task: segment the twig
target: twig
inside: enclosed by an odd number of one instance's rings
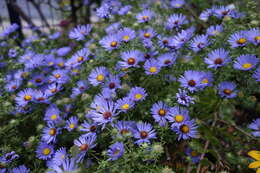
[[[246,132],[235,124],[232,123],[230,124],[227,122],[219,119],[217,120],[227,125],[230,125],[234,127],[234,128],[242,133],[247,136],[251,138],[255,139],[253,136]]]
[[[45,24],[47,28],[48,27],[50,30],[50,26],[48,22],[43,14],[43,13],[40,7],[40,4],[38,4],[33,0],[29,0],[35,8],[39,14],[40,17]]]
[[[200,160],[202,160],[205,156],[205,154],[207,150],[209,145],[209,141],[207,140],[204,147],[203,152],[201,155]],[[217,121],[217,115],[218,117],[217,111],[214,115],[214,120],[211,126],[211,129],[214,127]],[[200,162],[197,168],[196,173],[200,173],[201,165],[201,164]]]

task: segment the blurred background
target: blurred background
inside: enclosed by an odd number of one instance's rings
[[[19,31],[22,38],[24,34],[25,35],[31,35],[33,30],[43,31],[47,32],[58,27],[67,27],[68,25],[73,26],[79,23],[89,23],[97,21],[97,17],[93,15],[95,10],[100,4],[102,0],[0,0],[0,9],[1,7],[0,16],[0,31],[1,31],[12,23],[16,23],[22,26]]]

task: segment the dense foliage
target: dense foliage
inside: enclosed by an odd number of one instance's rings
[[[0,107],[0,172],[24,173],[29,172],[58,172],[109,172],[113,173],[148,172],[161,172],[165,173],[176,172],[255,172],[254,168],[260,167],[259,144],[260,128],[260,92],[259,88],[260,74],[259,60],[260,52],[260,31],[259,27],[260,16],[256,1],[218,1],[214,4],[201,0],[194,0],[187,2],[183,0],[159,1],[154,0],[136,1],[104,0],[96,11],[99,21],[93,24],[80,24],[74,27],[61,27],[59,31],[54,30],[49,34],[36,32],[34,36],[19,41],[16,31],[19,26],[15,24],[1,32],[0,79],[1,90]],[[83,1],[86,6],[89,1]]]

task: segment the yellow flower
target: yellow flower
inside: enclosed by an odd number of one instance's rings
[[[254,159],[257,160],[248,165],[249,168],[258,168],[256,173],[260,173],[260,151],[254,150],[252,150],[248,152],[248,155]]]

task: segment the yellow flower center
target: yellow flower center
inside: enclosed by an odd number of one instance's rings
[[[196,151],[193,151],[190,153],[192,157],[196,157],[198,155]]]
[[[42,152],[42,154],[47,155],[49,155],[51,151],[49,148],[44,148]]]
[[[56,133],[56,129],[55,128],[51,128],[49,132],[49,135],[54,136]]]
[[[207,84],[208,83],[208,79],[206,78],[204,79],[203,79],[201,83],[203,84]]]
[[[241,38],[238,40],[237,41],[238,44],[242,44],[246,43],[247,40],[245,38]]]
[[[164,109],[160,109],[158,113],[160,116],[165,116],[166,115],[166,111]]]
[[[178,123],[180,123],[184,120],[184,116],[182,115],[176,115],[175,117],[175,121]]]
[[[115,150],[114,154],[116,155],[119,154],[120,150],[116,149],[118,150]]]
[[[129,104],[125,104],[120,107],[125,110],[129,109]]]
[[[71,123],[69,126],[69,128],[73,129],[75,126],[75,124]]]
[[[246,63],[242,65],[244,69],[248,69],[252,67],[252,64],[250,63]]]
[[[130,37],[128,35],[124,35],[126,36],[123,36],[123,40],[126,40],[124,41],[129,40]]]
[[[189,127],[186,125],[182,125],[180,128],[181,132],[185,133],[185,134],[189,132]]]
[[[77,62],[81,62],[85,59],[84,58],[83,56],[79,56],[77,59]]]
[[[56,120],[57,119],[57,115],[55,114],[54,113],[51,117],[51,120]]]
[[[52,66],[54,63],[55,62],[49,62],[48,65]]]
[[[60,74],[55,74],[55,78],[59,79],[61,76]]]
[[[214,35],[218,35],[219,33],[219,31],[215,30],[211,33]]]
[[[260,36],[256,36],[255,39],[257,41],[259,41],[260,40]]]
[[[32,98],[33,97],[29,95],[25,95],[24,98],[25,101],[30,101]]]
[[[150,36],[150,33],[144,33],[144,37],[146,38],[150,38],[151,34]]]
[[[150,72],[153,73],[157,72],[157,68],[155,67],[150,67]]]
[[[77,69],[72,69],[72,72],[77,73],[80,71]]]
[[[104,75],[100,74],[95,78],[99,81],[103,81],[104,79]]]
[[[59,67],[63,67],[64,66],[64,62],[60,62],[58,65]]]
[[[135,99],[139,99],[138,100],[142,98],[143,97],[142,94],[136,94],[135,97]]]
[[[144,20],[148,20],[150,18],[147,16],[143,16],[142,19]]]
[[[111,47],[116,47],[117,46],[117,42],[116,41],[112,41],[111,43]]]

